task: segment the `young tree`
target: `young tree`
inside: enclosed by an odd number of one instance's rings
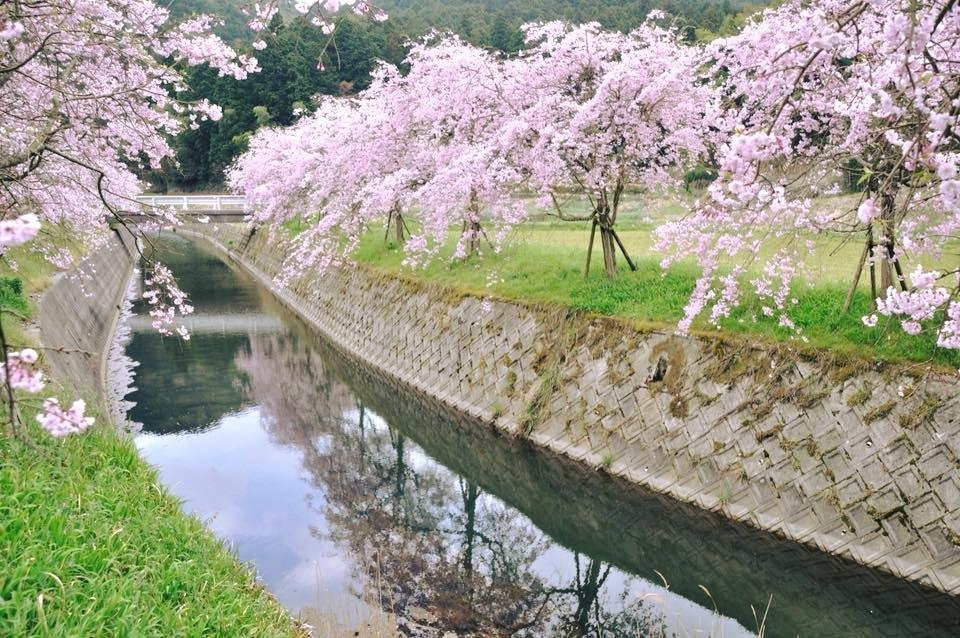
[[[827,232],[865,239],[845,305],[849,306],[865,266],[870,270],[871,292],[878,313],[900,317],[903,330],[917,335],[926,321],[936,332],[940,347],[960,348],[960,309],[956,265],[945,272],[924,272],[919,266],[911,277],[904,276],[902,260],[922,254],[942,255],[960,232],[960,182],[957,178],[960,17],[955,0],[882,1],[821,0],[813,4],[796,0],[765,12],[737,36],[715,42],[709,52],[726,100],[723,132],[730,136],[722,148],[720,177],[690,217],[659,229],[658,248],[668,253],[663,265],[690,257],[703,268],[680,328],[689,329],[692,319],[710,306],[710,320],[717,321],[743,300],[740,278],[748,261],[761,261],[761,274],[750,282],[765,315],[777,315],[781,324],[790,328],[791,285],[805,270],[813,233]],[[835,190],[851,166],[858,172],[863,193],[856,205],[839,213],[818,211],[811,206],[810,197]],[[864,323],[876,324],[876,314],[864,318]]]
[[[712,103],[710,87],[696,83],[694,73],[699,61],[696,49],[680,44],[677,32],[648,23],[627,35],[602,31],[597,23],[574,27],[554,22],[525,27],[527,39],[533,46],[508,64],[509,88],[504,94],[509,105],[499,141],[503,154],[527,177],[527,184],[547,203],[552,203],[559,219],[591,222],[591,236],[586,268],[588,273],[595,235],[599,227],[605,271],[610,278],[616,275],[616,254],[618,247],[633,270],[635,266],[615,230],[622,196],[629,183],[638,183],[649,189],[676,183],[671,170],[699,157],[705,150],[699,131]],[[561,203],[570,191],[587,198],[591,209],[585,216],[570,215]]]

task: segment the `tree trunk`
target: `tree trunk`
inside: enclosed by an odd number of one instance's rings
[[[880,271],[880,295],[886,297],[890,287],[895,287],[894,262],[895,213],[894,198],[888,194],[882,194],[880,198],[881,202],[880,229],[881,236],[880,241],[879,259],[877,261],[877,265]]]
[[[600,233],[605,273],[607,277],[611,279],[615,278],[617,274],[616,257],[616,246],[614,238],[613,230],[600,224]]]
[[[470,256],[480,253],[481,245],[481,238],[483,234],[483,230],[478,220],[464,221],[464,228],[463,232],[466,237],[467,243],[467,255]]]
[[[384,238],[384,243],[387,243],[391,230],[394,231],[395,240],[398,245],[402,245],[405,240],[405,232],[406,226],[400,210],[399,206],[394,206],[389,213]]]
[[[392,445],[396,453],[396,463],[394,469],[395,474],[394,478],[395,480],[393,494],[393,516],[395,521],[406,521],[406,511],[403,507],[403,498],[405,494],[406,470],[404,451],[405,437],[399,433],[395,433],[391,430],[390,435]]]
[[[585,280],[589,275],[596,232],[597,226],[597,221],[594,219],[592,223],[587,256],[584,276]]]
[[[584,638],[590,634],[590,614],[593,607],[597,602],[600,589],[605,578],[601,579],[600,574],[602,565],[598,560],[590,559],[587,566],[587,573],[583,583],[577,583],[576,593],[577,603],[571,625],[567,633],[567,638]],[[579,555],[574,558],[579,562]]]
[[[394,214],[395,239],[398,244],[402,244],[405,239],[404,225],[404,221],[402,215],[399,210]]]
[[[616,253],[618,247],[626,259],[631,270],[636,271],[637,267],[629,256],[623,244],[612,227],[607,226],[602,222],[595,220],[592,225],[584,274],[586,279],[589,275],[597,227],[600,229],[601,243],[606,277],[613,279],[617,276]]]
[[[479,489],[474,483],[467,481],[465,490],[462,490],[462,495],[466,517],[466,522],[464,532],[464,538],[463,559],[462,564],[464,569],[467,574],[472,574],[474,569],[473,561],[474,547],[476,532],[476,507],[479,495]]]
[[[872,228],[868,228],[863,251],[857,265],[854,276],[844,302],[841,313],[845,314],[849,311],[861,278],[864,265],[870,258],[872,247]]]
[[[592,224],[588,250],[586,266],[584,274],[585,278],[589,275],[590,266],[597,227],[599,227],[605,274],[610,279],[617,277],[616,253],[619,248],[632,271],[636,271],[637,267],[629,255],[624,245],[614,229],[622,186],[619,184],[614,194],[612,209],[605,192],[600,193],[592,218]]]
[[[481,243],[481,238],[483,231],[480,221],[480,206],[477,195],[476,190],[471,190],[468,208],[468,214],[464,220],[463,233],[466,237],[467,243],[467,255],[470,256],[480,253]]]

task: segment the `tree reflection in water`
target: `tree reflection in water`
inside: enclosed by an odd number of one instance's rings
[[[659,635],[664,632],[662,617],[631,593],[629,579],[616,593],[608,583],[611,567],[588,557],[568,553],[574,577],[568,580],[556,573],[555,562],[545,568],[545,554],[558,548],[524,516],[483,490],[467,477],[458,476],[430,458],[415,444],[364,406],[324,363],[315,349],[294,333],[251,337],[248,351],[240,350],[236,363],[247,374],[248,394],[262,406],[263,422],[274,442],[297,448],[314,487],[321,493],[323,506],[313,505],[326,520],[331,538],[351,555],[363,589],[354,593],[365,601],[396,616],[403,634],[437,637],[445,632],[483,636],[553,636],[567,638]]]

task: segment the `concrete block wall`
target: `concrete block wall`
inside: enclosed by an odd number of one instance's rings
[[[955,595],[960,593],[960,397],[956,375],[930,373],[921,378],[902,369],[794,351],[786,346],[767,346],[638,330],[616,321],[501,301],[488,302],[360,268],[346,268],[308,275],[287,289],[273,289],[277,296],[341,348],[392,377],[460,411],[589,466],[599,468],[660,493],[766,531]],[[252,235],[239,225],[193,227],[269,285],[289,250],[262,230]]]
[[[51,286],[43,293],[38,305],[39,339],[45,349],[43,355],[52,377],[59,384],[91,401],[96,400],[104,407],[107,403],[105,374],[107,359],[116,325],[137,259],[135,240],[129,233],[122,231],[110,235],[101,246],[73,270],[58,274]]]

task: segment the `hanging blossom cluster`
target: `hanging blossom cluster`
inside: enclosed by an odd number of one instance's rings
[[[456,36],[434,33],[411,45],[404,72],[385,64],[375,72],[371,87],[356,97],[323,99],[313,114],[284,129],[261,129],[227,175],[231,189],[244,194],[252,221],[274,225],[295,218],[311,222],[295,239],[279,280],[284,284],[311,268],[337,264],[355,248],[363,232],[385,221],[402,224],[402,216],[416,210],[418,230],[403,239],[406,265],[419,266],[438,256],[452,232],[459,237],[452,256],[458,260],[487,249],[499,251],[510,229],[527,218],[527,210],[519,195],[533,191],[547,201],[576,190],[591,201],[602,220],[601,233],[612,229],[622,193],[630,180],[659,185],[674,184],[674,170],[706,152],[700,131],[710,122],[714,95],[711,87],[695,79],[699,50],[682,45],[675,31],[648,23],[631,34],[607,33],[595,24],[576,27],[555,22],[527,27],[528,47],[519,57],[503,57],[465,43]]]
[[[336,22],[332,16],[345,7],[349,7],[354,14],[367,17],[378,22],[386,21],[389,15],[380,8],[363,0],[295,0],[292,5],[300,14],[310,17],[310,22],[327,35],[333,35],[336,27]],[[253,47],[258,50],[266,49],[268,45],[267,40],[270,35],[270,24],[279,11],[280,0],[264,0],[260,2],[254,2],[245,6],[241,10],[247,17],[247,26],[262,36],[253,42]],[[322,55],[317,67],[323,70]]]
[[[765,276],[753,282],[752,294],[760,300],[762,313],[779,316],[781,323],[790,326],[791,286],[811,276],[804,257],[812,252],[812,238],[819,233],[842,233],[864,246],[849,297],[869,271],[877,314],[900,317],[903,329],[910,334],[933,330],[941,347],[957,348],[958,268],[907,275],[902,267],[904,257],[942,260],[960,235],[960,138],[958,132],[960,80],[960,13],[954,0],[789,1],[756,17],[736,36],[711,43],[704,59],[705,79],[723,95],[722,110],[708,138],[721,175],[689,217],[660,227],[655,248],[663,254],[664,268],[682,260],[693,260],[703,269],[680,327],[686,331],[695,317],[710,308],[712,320],[720,320],[744,300],[746,291],[731,291],[726,275],[733,264],[760,262]],[[850,210],[823,211],[811,206],[812,197],[837,192],[842,185],[862,193]],[[876,313],[863,318],[866,325],[877,325]]]
[[[0,382],[8,384],[12,389],[32,393],[38,393],[46,386],[37,351],[28,347],[19,351],[8,352],[6,360],[0,367]],[[64,411],[56,398],[44,399],[41,412],[36,417],[37,421],[47,432],[56,437],[61,437],[71,433],[79,433],[94,423],[94,418],[85,416],[85,403],[81,400],[75,401],[69,410]]]
[[[0,366],[0,381],[7,383],[13,388],[33,393],[41,391],[44,386],[43,374],[38,362],[38,353],[33,349],[28,348],[18,351],[8,352],[5,365]]]
[[[191,314],[194,310],[193,306],[188,303],[187,295],[180,289],[171,271],[164,264],[154,263],[150,267],[150,271],[144,280],[144,285],[148,288],[141,294],[150,306],[149,315],[153,320],[151,326],[163,335],[168,336],[175,334],[185,340],[189,340],[190,336],[189,332],[183,324],[174,327],[178,316],[182,317]]]
[[[85,416],[85,402],[81,399],[74,401],[69,409],[64,410],[60,405],[57,398],[48,398],[43,403],[43,411],[36,417],[41,426],[54,437],[61,438],[71,434],[80,434],[95,423],[94,417]]]
[[[899,317],[902,328],[908,334],[917,335],[922,332],[924,322],[934,319],[937,312],[949,304],[947,311],[947,317],[938,331],[938,346],[953,349],[960,348],[960,322],[960,304],[950,302],[955,294],[942,286],[935,285],[941,278],[941,273],[937,271],[924,272],[919,265],[911,277],[913,288],[905,291],[890,288],[886,297],[877,301],[877,313],[890,317]],[[866,325],[876,325],[877,320],[876,314],[862,318]]]
[[[0,251],[4,251],[7,248],[23,244],[32,239],[36,236],[40,229],[40,221],[36,214],[29,213],[20,216],[14,219],[0,221]]]
[[[19,351],[8,352],[5,364],[0,365],[0,382],[8,383],[11,388],[31,393],[39,393],[45,386],[42,370],[40,368],[38,353],[32,349],[27,348]],[[42,410],[36,417],[39,424],[54,437],[61,437],[71,433],[79,433],[94,423],[94,417],[84,416],[85,404],[82,400],[75,401],[71,408],[65,412],[60,406],[56,398],[44,399]]]

